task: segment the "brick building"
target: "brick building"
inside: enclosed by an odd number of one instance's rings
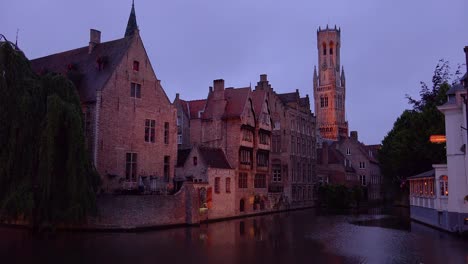
[[[327,139],[336,140],[348,136],[348,124],[345,113],[345,102],[346,94],[344,70],[342,66],[340,74],[340,66],[341,30],[336,28],[330,30],[327,25],[326,29],[319,29],[317,32],[317,39],[318,59],[319,69],[314,68],[313,84],[314,88],[314,97],[315,113],[317,117],[317,124],[321,137]]]
[[[316,179],[316,120],[310,109],[309,97],[300,97],[298,90],[292,93],[278,94],[276,93],[267,79],[267,75],[261,75],[254,92],[261,92],[266,93],[270,108],[271,116],[273,123],[271,157],[272,175],[269,185],[270,196],[274,196],[274,194],[281,194],[276,199],[279,207],[281,202],[285,202],[289,205],[295,206],[312,205],[313,193],[313,186]]]
[[[176,177],[181,179],[176,182],[187,181],[194,182],[199,193],[199,210],[207,215],[201,215],[201,219],[206,218],[210,219],[217,218],[230,217],[235,215],[235,194],[234,190],[235,186],[235,171],[228,162],[222,149],[216,148],[211,148],[199,146],[194,146],[193,148],[184,150],[179,150],[176,171]]]
[[[345,184],[347,187],[360,186],[364,189],[364,199],[371,201],[377,201],[383,199],[382,188],[383,178],[381,174],[379,164],[377,159],[377,155],[380,145],[373,145],[367,146],[358,141],[358,135],[357,131],[351,131],[351,137],[341,139],[338,141],[324,141],[318,152],[318,181],[322,184]]]
[[[177,151],[176,110],[168,98],[156,76],[144,47],[137,25],[134,5],[131,10],[125,33],[123,38],[101,43],[101,32],[91,29],[89,45],[84,47],[51,55],[31,61],[32,67],[39,73],[54,72],[68,76],[76,85],[82,105],[87,145],[94,164],[102,179],[104,192],[136,189],[140,183],[153,190],[166,191],[167,187],[171,188]]]

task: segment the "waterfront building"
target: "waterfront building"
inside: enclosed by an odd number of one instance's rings
[[[176,97],[179,112],[185,112],[190,121],[190,135],[181,138],[188,138],[192,146],[198,145],[207,148],[220,149],[224,154],[229,164],[235,171],[235,176],[232,180],[232,191],[235,195],[235,210],[237,214],[256,213],[272,208],[272,205],[268,196],[268,183],[271,177],[271,167],[270,158],[272,125],[269,106],[266,94],[262,92],[253,92],[250,87],[238,88],[225,88],[224,80],[220,79],[215,81],[210,89],[206,100],[186,101]]]
[[[310,108],[309,96],[301,97],[298,90],[294,92],[279,94],[275,92],[268,80],[266,74],[262,74],[256,86],[254,93],[261,92],[265,94],[269,103],[273,128],[272,132],[271,167],[272,175],[268,189],[270,197],[275,200],[276,207],[289,206],[295,207],[310,206],[313,204],[313,189],[316,178],[316,119]]]
[[[133,191],[144,186],[150,191],[165,192],[172,186],[177,149],[176,110],[171,103],[155,73],[144,47],[137,24],[134,5],[133,4],[123,38],[101,43],[101,32],[91,28],[89,45],[79,48],[32,60],[31,65],[38,74],[52,72],[65,75],[75,83],[82,105],[86,143],[93,162],[102,179],[102,192]]]
[[[467,139],[467,113],[468,67],[466,73],[459,84],[454,84],[447,93],[447,102],[437,108],[445,115],[446,146],[447,164],[439,164],[433,165],[434,170],[427,172],[408,178],[410,185],[410,196],[411,218],[451,232],[464,232],[468,231],[468,170],[466,165],[468,164],[468,156],[466,153]],[[468,65],[468,46],[464,48],[467,63]]]
[[[324,141],[318,153],[318,180],[319,184],[342,184],[348,187],[359,186],[363,188],[363,199],[370,201],[378,201],[383,199],[383,188],[382,190],[383,179],[377,158],[377,153],[379,145],[366,146],[358,140],[358,131],[351,131],[351,136],[348,138],[343,138],[338,141]]]
[[[198,191],[200,219],[213,219],[227,217],[231,217],[236,214],[235,207],[236,202],[235,197],[235,171],[231,166],[227,160],[224,151],[219,148],[214,148],[204,147],[196,145],[189,149],[179,150],[176,171],[176,183],[180,183],[186,181],[193,182]]]

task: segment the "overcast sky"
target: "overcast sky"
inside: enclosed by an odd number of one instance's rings
[[[250,84],[254,87],[261,74],[266,73],[275,91],[281,93],[299,90],[302,95],[308,94],[313,99],[313,68],[317,63],[316,29],[328,25],[341,27],[341,63],[344,67],[347,81],[346,109],[350,130],[358,130],[360,139],[368,144],[380,143],[402,111],[410,107],[404,95],[418,96],[421,80],[430,83],[435,64],[442,58],[449,60],[454,71],[457,65],[465,62],[463,47],[468,44],[468,0],[390,0],[334,1],[292,0],[288,1],[262,0],[137,0],[135,6],[140,33],[155,71],[170,99],[173,100],[177,92],[185,99],[201,99],[206,97],[208,89],[214,79],[223,78],[227,86],[244,87]],[[84,0],[76,1],[54,0],[16,0],[0,2],[0,32],[13,42],[19,29],[19,46],[30,59],[88,45],[90,27],[102,31],[102,42],[123,37],[131,6],[131,0]]]

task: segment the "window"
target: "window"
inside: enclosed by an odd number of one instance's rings
[[[164,142],[165,144],[169,144],[169,124],[170,123],[166,122],[164,124]]]
[[[277,153],[281,152],[281,136],[279,135],[273,135],[272,138],[272,144],[273,152]]]
[[[246,165],[251,165],[252,161],[251,163],[252,156],[251,154],[252,152],[251,150],[243,149],[241,149],[240,152],[240,163]]]
[[[359,162],[359,168],[361,169],[365,169],[365,162]]]
[[[256,174],[254,180],[254,188],[266,188],[266,175],[264,174]]]
[[[177,142],[180,146],[182,143],[182,135],[180,134],[178,134],[177,141]]]
[[[269,161],[269,157],[268,152],[259,151],[257,154],[257,166],[264,167],[268,167]]]
[[[323,55],[326,55],[326,45],[327,44],[323,43]]]
[[[133,64],[133,71],[137,71],[138,73],[139,69],[139,62],[138,61],[134,61]]]
[[[231,178],[226,178],[226,187],[225,185],[226,189],[226,193],[231,193],[230,185],[231,183]]]
[[[330,47],[329,52],[330,55],[333,55],[333,47]]]
[[[293,136],[291,136],[291,151],[294,155],[295,151],[296,144],[295,141],[295,137]]]
[[[214,190],[215,188],[215,193],[220,193],[220,179],[221,178],[217,177],[215,179]]]
[[[274,126],[273,130],[280,130],[281,128],[280,121],[276,121],[274,122]]]
[[[181,118],[182,117],[178,116],[176,122],[177,126],[179,127],[181,124]]]
[[[248,186],[248,174],[246,173],[239,173],[238,184],[239,188],[247,188]]]
[[[196,155],[194,158],[193,156],[193,166],[197,166],[198,162]]]
[[[281,180],[281,166],[279,165],[274,165],[272,169],[273,175],[273,182],[281,182],[282,178]]]
[[[252,136],[253,138],[252,134],[253,135],[252,131],[245,129],[243,129],[242,132],[242,139],[243,141],[252,142]]]
[[[242,212],[244,211],[245,204],[244,199],[241,199],[240,202],[239,207],[239,211]]]
[[[131,97],[136,98],[141,98],[141,84],[135,83],[132,82],[131,85]]]
[[[167,183],[169,181],[170,169],[170,156],[164,156],[164,179]]]
[[[259,133],[260,143],[261,144],[269,145],[269,135],[265,133]]]
[[[155,141],[155,120],[146,119],[145,122],[145,142],[149,142],[154,143]]]
[[[444,175],[440,177],[440,182],[439,180],[440,186],[440,195],[443,196],[448,196],[448,176]]]
[[[126,153],[126,172],[125,170],[126,179],[129,180],[136,181],[137,162],[137,153]]]
[[[346,155],[351,155],[350,148],[346,148]]]
[[[366,180],[366,176],[364,175],[359,175],[359,178],[362,186],[366,186],[367,185]]]

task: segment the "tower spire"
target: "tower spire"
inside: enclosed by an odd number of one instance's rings
[[[135,11],[134,4],[134,0],[132,0],[132,6],[130,15],[128,21],[124,37],[132,36],[138,28]]]

